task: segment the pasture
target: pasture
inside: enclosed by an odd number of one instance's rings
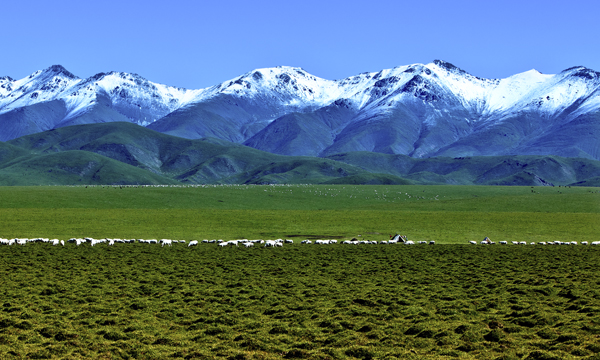
[[[186,187],[135,187],[115,186],[63,187],[0,187],[0,238],[32,237],[67,239],[74,237],[114,238],[229,239],[323,238],[348,239],[360,236],[373,240],[387,240],[395,231],[407,235],[410,240],[434,240],[439,243],[465,243],[470,240],[480,241],[487,236],[496,241],[551,241],[555,240],[598,241],[600,217],[600,193],[597,188],[456,186],[259,185],[190,186]]]
[[[600,278],[598,246],[466,245],[469,240],[481,241],[486,235],[495,241],[599,241],[600,194],[597,188],[539,188],[521,187],[297,185],[237,186],[189,187],[28,187],[0,188],[0,238],[48,237],[67,240],[72,237],[185,239],[292,238],[296,241],[281,248],[218,247],[214,244],[160,246],[140,243],[54,246],[44,243],[0,247],[0,359],[122,359],[269,359],[292,358],[323,359],[422,359],[426,358],[519,359],[565,359],[600,358]],[[388,240],[395,231],[407,235],[410,241],[435,240],[437,245],[299,245],[300,240],[322,238]]]
[[[282,248],[219,248],[213,244],[200,244],[197,248],[175,243],[172,248],[146,244],[59,246],[39,243],[22,246],[1,246],[0,270],[0,358],[189,359],[201,358],[252,359],[306,358],[317,359],[422,359],[426,358],[577,359],[600,354],[600,298],[598,261],[600,246],[580,246],[361,245],[311,245],[287,244]]]

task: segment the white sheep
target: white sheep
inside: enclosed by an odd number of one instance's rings
[[[194,246],[198,245],[198,241],[197,240],[193,240],[189,242],[188,247]]]
[[[476,245],[478,244],[474,241],[469,241],[469,244]]]
[[[164,247],[165,245],[172,246],[172,242],[174,241],[167,239],[161,239],[161,247]]]
[[[507,241],[500,241],[499,244],[502,245],[507,245]]]
[[[254,245],[254,243],[250,242],[244,242],[243,244],[246,248],[253,247]]]

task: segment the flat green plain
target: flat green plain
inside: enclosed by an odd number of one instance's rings
[[[481,241],[486,235],[495,241],[599,241],[600,192],[598,188],[445,186],[242,185],[184,187],[101,186],[63,187],[0,187],[0,237],[94,238],[249,239],[292,238],[296,241],[281,248],[218,247],[213,244],[160,246],[140,243],[54,246],[47,243],[29,243],[24,246],[0,246],[0,359],[329,359],[600,359],[599,246],[495,246],[467,245],[467,240]],[[413,240],[435,240],[437,245],[301,245],[298,240],[323,238],[387,240],[396,231]]]
[[[30,238],[39,237],[65,239],[74,237],[168,239],[200,240],[205,239],[274,239],[278,238],[307,239],[350,239],[354,237],[373,240],[384,240],[396,232],[408,236],[409,240],[445,243],[464,243],[489,237],[494,241],[597,241],[600,233],[600,192],[598,188],[568,187],[423,186],[411,185],[378,186],[325,185],[213,185],[207,186],[171,186],[155,187],[133,186],[29,187],[0,187],[0,238]]]

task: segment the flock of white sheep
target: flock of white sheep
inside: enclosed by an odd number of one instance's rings
[[[576,245],[580,244],[576,241],[572,241],[568,242],[559,241],[543,242],[544,241],[536,243],[540,245]],[[516,245],[537,245],[533,242],[528,243],[525,241],[511,241],[511,244]],[[496,244],[487,238],[480,242],[481,245],[491,245]],[[508,241],[499,241],[499,245],[508,245]],[[600,241],[595,241],[590,243],[593,245],[600,245]],[[588,241],[582,241],[580,245],[586,245],[590,244]],[[469,244],[477,245],[477,242],[473,241],[469,241]]]
[[[256,245],[264,247],[283,247],[284,243],[291,244],[295,243],[292,239],[261,240],[253,240],[243,239],[226,241],[222,240],[193,240],[187,243],[186,240],[156,239],[96,239],[87,237],[85,238],[71,238],[66,242],[75,244],[78,246],[87,243],[93,246],[106,243],[108,246],[112,246],[116,243],[129,243],[156,244],[162,247],[180,243],[187,244],[188,247],[196,246],[200,244],[215,244],[220,247],[236,246],[253,247]],[[340,243],[344,245],[391,245],[395,244],[414,245],[415,242],[407,240],[405,236],[396,235],[391,240],[385,241],[357,240],[346,240]],[[42,238],[26,238],[4,239],[0,238],[0,245],[25,245],[28,243],[48,243],[54,246],[60,245],[65,246],[65,240]],[[302,240],[300,244],[330,245],[339,243],[334,239],[327,240]],[[537,245],[579,245],[577,241],[566,242],[558,241],[550,242],[538,242]],[[516,245],[536,245],[535,241],[528,243],[524,241],[512,241],[511,244]],[[487,238],[479,243],[482,245],[491,245],[496,244]],[[419,241],[415,244],[425,244],[434,245],[436,241]],[[590,245],[600,245],[600,241],[593,241]],[[507,245],[508,241],[500,241],[499,245]],[[588,241],[583,241],[580,245],[589,245]],[[469,244],[478,245],[476,241],[469,241]]]

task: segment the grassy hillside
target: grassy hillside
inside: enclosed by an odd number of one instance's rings
[[[348,176],[360,175],[367,182],[381,175],[370,173],[357,167],[327,159],[304,157],[290,157],[273,154],[253,149],[245,146],[212,139],[190,140],[163,134],[131,123],[116,122],[112,123],[72,126],[27,136],[12,140],[10,144],[29,151],[34,155],[41,156],[42,154],[80,151],[91,152],[152,173],[159,174],[168,179],[165,184],[176,182],[196,184],[211,183],[322,183]],[[108,184],[116,184],[120,173],[116,173],[112,178],[104,176]],[[403,179],[388,175],[389,181],[396,183],[407,183]],[[26,164],[32,170],[26,175],[35,177],[34,172],[45,170]],[[22,181],[22,186],[32,182]],[[98,182],[86,182],[93,185]]]
[[[600,161],[552,156],[503,156],[452,158],[441,157],[424,159],[370,152],[355,152],[338,154],[323,158],[276,155],[241,145],[214,139],[191,140],[168,135],[126,122],[109,123],[72,126],[22,137],[3,144],[0,148],[0,172],[6,175],[0,178],[0,184],[9,185],[44,184],[95,184],[103,180],[106,184],[141,183],[155,184],[157,180],[167,184],[175,182],[187,184],[301,184],[305,183],[358,184],[411,184],[512,185],[532,186],[596,184],[595,178],[600,177]],[[49,170],[59,171],[63,168],[78,168],[90,152],[128,166],[113,165],[105,168],[101,177],[75,179],[71,176],[48,176]],[[69,152],[69,156],[55,157],[47,162],[44,156]],[[20,171],[23,166],[28,171]],[[114,170],[115,174],[107,175]],[[18,164],[27,159],[26,163]]]
[[[367,152],[352,152],[329,156],[328,158],[334,160],[357,166],[371,172],[384,172],[410,180],[416,183],[431,184],[462,184],[499,185],[541,186],[556,185],[573,185],[591,178],[600,176],[600,161],[580,158],[567,158],[555,156],[489,156],[452,158],[442,157],[421,159],[413,158],[403,155],[395,155]]]
[[[114,184],[118,185],[133,184],[174,184],[178,182],[166,177],[152,173],[118,161],[85,151],[66,151],[58,153],[40,155],[36,156],[32,155],[23,157],[16,161],[8,164],[0,169],[0,184],[5,185],[70,185],[93,184]]]

